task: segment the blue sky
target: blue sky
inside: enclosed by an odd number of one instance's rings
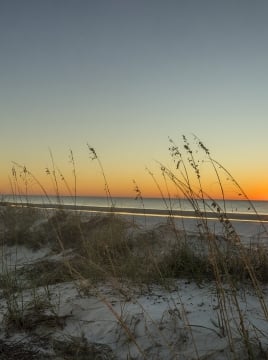
[[[6,191],[6,175],[10,170],[12,160],[25,164],[40,175],[49,162],[48,147],[52,150],[59,166],[64,169],[68,162],[68,149],[72,148],[78,159],[81,176],[85,176],[83,169],[92,165],[88,162],[86,143],[90,143],[100,154],[108,176],[114,185],[124,183],[123,189],[131,188],[131,180],[136,177],[141,183],[145,182],[145,166],[151,166],[155,159],[169,163],[168,135],[177,140],[184,134],[196,133],[207,145],[216,159],[224,164],[245,186],[262,188],[263,196],[268,198],[268,169],[266,157],[267,150],[268,80],[268,2],[259,0],[190,1],[126,0],[100,1],[72,0],[1,0],[0,5],[0,67],[1,75],[0,98],[1,139],[0,152],[1,169],[0,192]]]

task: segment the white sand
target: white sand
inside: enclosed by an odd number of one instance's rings
[[[84,337],[91,343],[105,344],[111,349],[117,359],[217,359],[232,359],[236,357],[241,359],[248,359],[239,332],[239,316],[231,295],[226,300],[226,305],[228,321],[232,335],[235,354],[231,351],[225,331],[221,328],[219,306],[214,282],[204,283],[200,285],[184,280],[173,281],[171,286],[168,290],[156,285],[152,285],[142,290],[137,288],[119,284],[115,280],[108,283],[104,283],[96,287],[92,286],[85,281],[77,286],[73,283],[63,283],[49,286],[49,290],[54,307],[59,315],[65,317],[65,322],[62,328],[50,329],[39,329],[39,334],[49,332],[51,337],[67,339],[71,337]],[[260,345],[268,353],[268,324],[258,298],[250,286],[244,286],[239,291],[238,300],[251,342],[255,344],[253,350],[257,356],[260,351]],[[49,258],[49,249],[36,252],[32,252],[21,247],[19,248],[3,248],[2,265],[2,271],[31,262]],[[265,241],[266,237],[257,223],[249,222],[239,222],[235,225],[245,241]],[[146,225],[143,217],[135,217],[136,222],[148,227],[154,227],[163,218],[155,217],[146,217]],[[196,219],[188,219],[183,221],[185,229],[192,232],[196,232]],[[1,295],[0,302],[0,324],[7,309],[6,299]],[[31,337],[14,332],[9,340],[25,337],[26,341],[31,341]],[[264,300],[268,306],[268,286],[263,286],[262,293]],[[24,290],[23,295],[23,300],[26,304],[32,295],[30,290]],[[1,325],[0,335],[3,340],[7,334]],[[78,291],[83,284],[85,289],[89,286],[88,293]],[[40,351],[48,353],[52,350],[40,346]],[[177,219],[177,225],[182,226],[182,219]],[[35,290],[40,293],[46,291],[41,288]],[[215,222],[210,223],[214,228]]]

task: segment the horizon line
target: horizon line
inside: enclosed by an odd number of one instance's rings
[[[168,200],[168,199],[175,200],[189,200],[187,197],[169,196],[164,197],[160,196],[142,196],[139,199],[134,196],[126,195],[115,195],[110,197],[105,195],[77,194],[78,195],[62,194],[59,195],[55,194],[18,194],[6,193],[2,193],[0,196],[3,198],[7,196],[10,197],[17,197],[15,198],[24,197],[24,198],[31,197],[42,197],[46,198],[53,197],[59,198],[66,197],[75,199],[76,198],[86,197],[91,198],[100,198],[107,199],[124,198],[136,200],[149,199],[159,199],[159,200],[163,199]],[[197,200],[201,201],[203,200],[220,201],[244,201],[248,202],[253,201],[262,201],[266,202],[268,199],[262,199],[246,198],[240,197],[236,197],[216,198],[218,197],[212,198],[208,197],[200,198],[194,198],[192,199]]]

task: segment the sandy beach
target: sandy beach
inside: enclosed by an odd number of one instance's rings
[[[198,281],[185,277],[166,279],[163,283],[131,281],[126,278],[110,276],[97,282],[81,274],[73,279],[67,278],[63,282],[60,264],[67,264],[75,256],[74,247],[57,249],[48,242],[37,248],[31,248],[25,244],[8,244],[5,240],[5,222],[1,221],[2,249],[0,315],[0,321],[3,325],[0,331],[0,359],[43,359],[216,359],[268,359],[268,326],[266,308],[268,301],[268,284],[260,283],[256,289],[249,280],[236,283],[235,295],[230,282],[223,280],[219,287],[217,280],[209,278]],[[126,232],[136,239],[148,239],[148,234],[152,235],[150,249],[154,257],[161,257],[176,241],[173,230],[174,223],[180,234],[190,234],[188,239],[192,247],[199,251],[202,245],[198,231],[198,219],[191,214],[189,217],[173,216],[172,228],[165,214],[155,211],[150,217],[128,211],[119,217],[129,224]],[[233,223],[244,242],[249,245],[267,245],[267,235],[263,230],[263,224],[252,220]],[[30,225],[31,231],[43,232],[50,220],[45,210]],[[95,209],[88,209],[80,214],[85,224],[96,217]],[[54,268],[55,279],[48,278],[45,282],[41,281],[48,268],[39,267],[42,263]],[[223,241],[223,233],[216,220],[209,220],[211,229]],[[73,211],[63,220],[65,224],[72,221]],[[132,250],[139,256],[139,251],[134,246]],[[36,280],[29,283],[29,275]],[[97,220],[102,218],[98,210]],[[148,249],[144,241],[144,252]],[[123,212],[117,209],[117,215]],[[5,212],[5,206],[0,211]],[[73,210],[66,206],[66,210]]]
[[[65,210],[77,211],[81,212],[102,213],[108,213],[113,212],[117,214],[129,215],[152,216],[158,216],[163,217],[170,216],[174,217],[191,218],[195,218],[201,215],[194,211],[178,209],[165,209],[145,208],[123,207],[117,206],[113,207],[103,206],[96,206],[75,204],[61,204],[60,206]],[[231,220],[238,220],[250,222],[251,221],[264,222],[268,222],[268,214],[248,213],[226,212],[227,218]],[[59,209],[59,204],[48,203],[50,204],[42,203],[30,203],[32,204],[22,202],[19,206],[30,206],[36,208]],[[220,215],[216,212],[208,211],[202,214],[209,219],[217,219]],[[18,202],[7,202],[11,206],[18,206]]]

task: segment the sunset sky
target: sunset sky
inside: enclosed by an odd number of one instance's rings
[[[72,149],[75,159],[79,194],[102,195],[104,186],[97,162],[90,160],[87,143],[95,149],[101,160],[112,194],[134,196],[133,179],[137,182],[144,196],[159,196],[158,190],[145,168],[151,169],[158,178],[162,178],[155,160],[171,166],[168,136],[180,145],[183,133],[192,140],[192,133],[196,134],[210,150],[212,156],[228,169],[252,199],[268,199],[268,0],[263,0],[95,0],[0,0],[0,126],[1,131],[0,154],[0,194],[11,192],[9,181],[13,161],[26,166],[50,192],[51,177],[45,171],[52,168],[50,150],[55,164],[69,181],[69,186],[73,190],[72,166],[69,160],[69,150]],[[220,190],[215,179],[204,170],[204,182],[215,198]],[[37,184],[31,183],[28,188],[35,193],[41,192]],[[237,196],[237,191],[231,192],[226,184],[227,197]]]

